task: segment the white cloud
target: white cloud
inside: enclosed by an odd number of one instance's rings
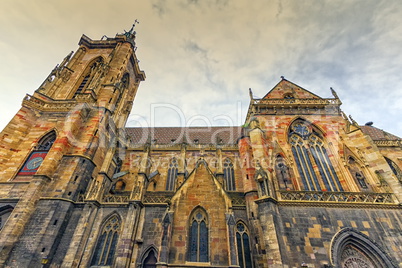
[[[51,1],[16,0],[3,2],[0,12],[0,24],[4,25],[0,39],[0,48],[4,53],[0,68],[0,93],[2,97],[0,128],[4,127],[18,109],[25,93],[32,93],[41,83],[52,69],[69,51],[77,49],[77,43],[82,33],[93,39],[100,39],[102,35],[113,36],[124,29],[128,30],[135,19],[141,21],[137,28],[137,53],[141,66],[147,74],[147,80],[141,84],[132,113],[149,119],[150,104],[166,103],[179,107],[188,118],[197,115],[205,115],[213,122],[216,116],[227,115],[238,123],[238,101],[242,103],[244,118],[249,100],[248,88],[252,88],[255,95],[262,97],[279,81],[281,75],[323,97],[331,97],[329,87],[334,87],[344,104],[343,109],[362,124],[368,121],[374,121],[374,125],[402,137],[402,124],[395,123],[402,112],[402,107],[398,104],[402,99],[402,80],[400,76],[402,65],[400,50],[402,27],[399,22],[402,15],[402,4],[398,1],[269,1],[224,0],[188,1],[181,0],[173,1],[160,0],[150,1],[101,1],[95,6],[92,1]],[[172,125],[178,122],[173,112],[160,113],[157,124]],[[223,122],[215,119],[216,125]]]

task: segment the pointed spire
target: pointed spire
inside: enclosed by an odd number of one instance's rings
[[[334,98],[339,99],[339,98],[335,90],[331,87],[330,88],[331,92],[334,97]]]
[[[250,100],[253,100],[253,93],[251,88],[249,88],[249,92]]]

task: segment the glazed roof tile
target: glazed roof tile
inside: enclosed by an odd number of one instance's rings
[[[382,130],[372,126],[364,125],[362,126],[360,126],[362,131],[367,135],[368,135],[374,140],[401,140],[401,138]]]
[[[168,144],[185,142],[190,144],[221,144],[223,145],[236,144],[239,137],[241,137],[242,127],[157,127],[153,128],[126,128],[127,133],[130,137],[133,143],[140,144],[144,144],[149,141],[156,144]]]

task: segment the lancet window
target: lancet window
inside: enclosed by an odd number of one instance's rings
[[[232,161],[228,158],[226,158],[223,165],[224,177],[227,191],[235,191],[236,189],[235,184],[235,180],[234,169]]]
[[[208,256],[209,252],[209,245],[208,224],[208,220],[206,212],[201,208],[197,208],[191,215],[190,219],[189,232],[188,260],[192,262],[208,262],[209,258]]]
[[[99,67],[102,63],[103,60],[100,58],[99,57],[96,61],[91,64],[89,68],[85,71],[84,72],[82,76],[82,79],[73,97],[75,98],[78,94],[83,93],[85,90],[89,85],[91,81],[94,77],[96,72],[98,71]]]
[[[238,252],[239,266],[242,268],[249,268],[253,267],[252,264],[251,252],[250,247],[250,241],[248,231],[244,223],[240,222],[238,222],[236,226],[236,236],[237,248]]]
[[[176,158],[172,158],[169,164],[168,172],[167,176],[166,189],[168,191],[173,191],[174,189],[177,176],[178,172],[178,163]]]
[[[113,263],[119,237],[119,233],[121,228],[121,224],[120,220],[117,215],[113,215],[106,221],[101,230],[94,253],[93,258],[92,256],[91,266],[111,266]]]
[[[310,191],[318,190],[335,191],[343,191],[343,189],[339,182],[339,180],[330,160],[322,138],[321,136],[312,126],[301,120],[297,120],[291,125],[289,136],[289,140],[294,158],[299,172],[304,189]]]
[[[385,158],[392,171],[399,181],[401,184],[402,182],[402,172],[401,170],[396,163],[395,163],[391,160],[387,158]]]

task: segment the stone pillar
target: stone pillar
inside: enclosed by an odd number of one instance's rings
[[[217,148],[216,152],[218,161],[217,164],[216,175],[215,175],[218,181],[220,182],[224,189],[226,189],[225,181],[224,180],[224,176],[222,160],[222,152],[221,148]]]
[[[185,179],[186,173],[186,149],[187,145],[186,143],[182,143],[181,146],[181,150],[180,157],[178,160],[178,172],[177,176],[176,189],[180,187],[182,185],[186,178]]]
[[[168,211],[165,216],[163,220],[163,230],[161,243],[161,247],[159,253],[158,261],[157,266],[159,268],[163,268],[167,267],[168,260],[169,256],[169,247],[171,235],[171,224],[173,220],[173,213],[172,211]]]
[[[49,182],[51,180],[46,176],[38,176],[36,175],[31,181],[28,186],[26,191],[15,207],[8,219],[5,226],[2,228],[0,238],[0,267],[4,267],[11,253],[11,251],[19,240],[23,233],[26,226],[35,210],[38,201],[43,191]]]
[[[89,237],[98,212],[99,206],[99,202],[91,202],[86,204],[81,215],[80,219],[78,223],[71,241],[70,246],[65,257],[61,266],[66,268],[77,267],[81,265],[80,261],[86,247],[87,241]]]
[[[134,242],[134,238],[137,230],[138,224],[138,219],[140,212],[141,208],[139,204],[135,202],[130,202],[127,215],[124,224],[124,228],[121,233],[119,241],[118,249],[114,267],[128,267],[129,265],[131,256],[133,252]]]
[[[235,220],[233,212],[229,213],[226,213],[226,219],[228,234],[228,240],[229,246],[228,244],[229,252],[229,266],[232,267],[239,267],[238,264],[238,257],[236,245],[235,236],[235,232],[234,228],[236,223],[235,224]]]

